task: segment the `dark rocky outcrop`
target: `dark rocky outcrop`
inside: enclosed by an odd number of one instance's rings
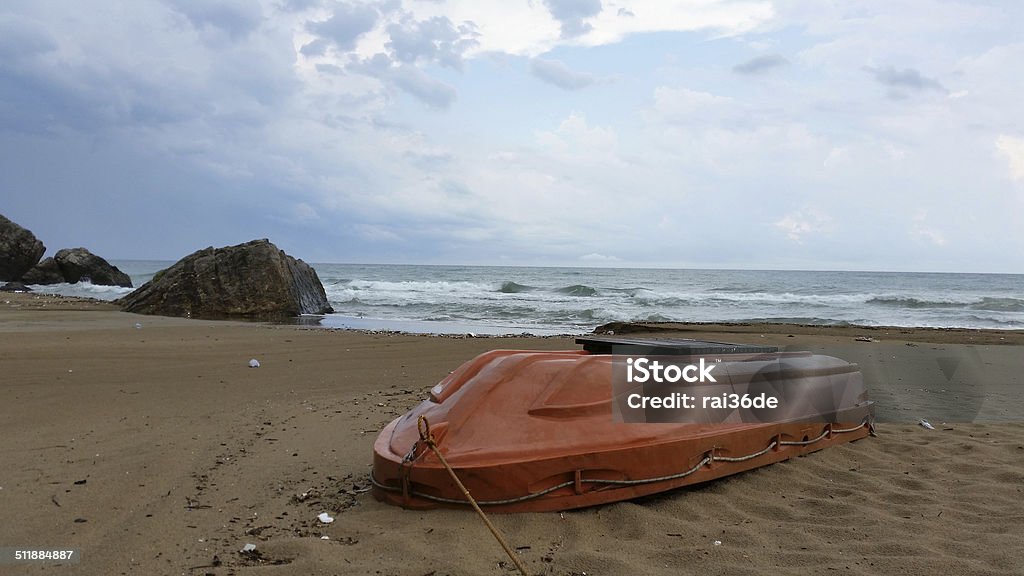
[[[18,281],[12,281],[7,283],[0,287],[0,292],[29,292],[32,290],[22,282]]]
[[[88,279],[93,285],[114,285],[124,287],[133,287],[129,276],[102,258],[93,254],[84,248],[75,248],[71,249],[62,249],[55,254],[54,260],[59,267],[65,282],[74,283]]]
[[[22,276],[22,281],[28,284],[54,284],[63,282],[72,283],[87,280],[96,285],[114,285],[124,287],[133,287],[129,276],[102,258],[83,248],[61,249],[54,257],[48,257],[40,262]]]
[[[60,283],[65,281],[60,268],[52,257],[47,257],[37,264],[22,276],[22,281],[27,284],[31,284],[44,285]]]
[[[136,313],[205,318],[241,317],[268,318],[332,312],[323,287],[315,271],[309,265],[286,254],[268,240],[264,239],[222,248],[208,248],[195,252],[155,275],[152,280],[117,302],[127,311]]]
[[[0,281],[7,281],[18,280],[38,262],[45,251],[45,246],[32,232],[18,225],[0,214]]]

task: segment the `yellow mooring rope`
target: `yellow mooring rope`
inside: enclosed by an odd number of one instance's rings
[[[420,439],[434,452],[453,480],[476,511],[487,527],[523,576],[528,576],[526,570],[509,545],[491,522],[452,469],[438,448],[435,440],[430,431],[429,422],[426,417],[421,415],[417,422]]]

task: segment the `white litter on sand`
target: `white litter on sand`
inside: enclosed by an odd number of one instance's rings
[[[248,363],[249,368],[259,368],[260,364],[258,360],[256,359],[250,359]]]
[[[250,552],[256,550],[256,545],[251,543],[246,543],[241,550],[241,552]]]
[[[334,522],[334,518],[330,516],[327,512],[322,512],[318,517],[319,521],[326,524]]]

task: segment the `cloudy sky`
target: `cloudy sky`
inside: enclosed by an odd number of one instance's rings
[[[81,244],[110,259],[176,259],[199,248],[268,237],[291,254],[315,262],[351,262],[1015,272],[1024,270],[1024,2],[761,0],[228,0],[39,1],[5,0],[0,6],[0,212],[36,232],[50,251]]]

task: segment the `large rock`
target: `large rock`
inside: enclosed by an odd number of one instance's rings
[[[0,292],[31,292],[32,290],[22,282],[18,281],[6,282],[3,286],[0,286]]]
[[[234,316],[268,318],[332,312],[323,287],[315,271],[304,262],[287,255],[264,238],[239,245],[215,249],[211,247],[195,252],[155,275],[152,280],[118,301],[126,311],[147,314],[208,318],[220,318]]]
[[[0,281],[7,281],[18,280],[38,262],[45,251],[45,245],[35,237],[33,233],[8,219],[0,214]]]
[[[88,280],[95,285],[114,285],[124,287],[133,287],[129,276],[102,258],[93,254],[84,248],[74,248],[72,249],[62,249],[55,254],[54,260],[59,268],[65,281],[69,283],[76,283],[83,280]]]
[[[47,257],[37,264],[22,276],[22,281],[26,284],[33,284],[44,285],[60,283],[65,281],[63,274],[53,257]]]

